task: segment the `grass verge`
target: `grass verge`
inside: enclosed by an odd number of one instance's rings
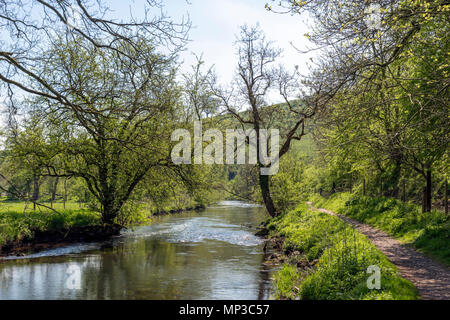
[[[25,208],[24,202],[0,202],[0,247],[9,242],[19,241],[26,237],[32,237],[35,231],[57,230],[65,228],[76,227],[93,226],[101,224],[100,214],[91,210],[83,208],[79,208],[79,204],[70,202],[66,203],[66,209],[63,209],[62,203],[55,204],[55,208],[60,214],[54,212],[49,209],[37,209],[34,211],[31,207]]]
[[[302,255],[297,255],[282,267],[275,277],[275,294],[277,299],[334,300],[408,300],[419,298],[417,291],[413,284],[399,276],[397,269],[366,237],[343,222],[339,218],[318,212],[312,212],[303,205],[298,208],[277,218],[271,219],[267,226],[272,236],[281,235],[284,239],[283,249],[287,252],[299,251]],[[377,266],[381,270],[380,289],[369,289],[367,283],[371,274],[367,272],[369,266]],[[306,258],[310,263],[312,268],[298,268],[298,261]]]
[[[406,244],[410,244],[420,251],[439,261],[447,266],[450,266],[450,218],[444,213],[436,210],[426,213],[422,213],[420,207],[411,203],[405,203],[395,199],[383,197],[371,198],[373,197],[354,195],[350,193],[337,193],[326,199],[316,195],[312,200],[315,207],[321,207],[352,218],[378,228],[386,232]]]

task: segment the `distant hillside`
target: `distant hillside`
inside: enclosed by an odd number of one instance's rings
[[[290,112],[286,103],[282,103],[264,107],[259,109],[262,116],[266,115],[272,119],[272,121],[268,127],[278,129],[281,131],[285,128],[290,128],[295,124],[297,120],[292,112]],[[291,151],[300,157],[307,157],[307,160],[312,160],[317,149],[314,140],[312,133],[314,129],[314,125],[312,121],[308,121],[306,127],[306,135],[302,137],[301,141],[293,140],[291,144]],[[219,126],[228,128],[233,127],[240,127],[238,120],[230,114],[225,114],[223,115],[216,116],[208,120],[215,124],[222,123]],[[243,117],[248,116],[248,111],[243,111],[238,114]],[[294,105],[302,102],[299,100],[293,102]]]

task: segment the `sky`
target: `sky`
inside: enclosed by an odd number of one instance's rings
[[[309,56],[299,53],[292,45],[301,50],[307,49],[308,41],[304,34],[309,31],[303,18],[297,15],[293,16],[289,14],[276,14],[265,9],[266,0],[164,0],[164,11],[176,21],[180,21],[184,17],[189,16],[192,23],[192,28],[189,34],[190,41],[185,52],[181,54],[181,72],[189,72],[195,61],[194,52],[197,56],[203,54],[203,59],[207,67],[214,66],[220,84],[226,85],[231,82],[236,70],[237,63],[234,45],[235,37],[239,32],[240,25],[252,25],[259,24],[265,33],[268,40],[273,40],[278,47],[284,50],[283,54],[279,62],[292,70],[298,65],[300,73],[306,73]],[[142,16],[145,0],[104,0],[111,10],[110,14],[112,18],[127,20],[131,11],[134,17]],[[268,102],[275,103],[284,102],[277,94],[269,98]],[[3,117],[0,116],[0,124]],[[0,109],[4,108],[0,104]]]
[[[297,15],[293,16],[289,14],[276,14],[265,9],[266,0],[188,0],[166,0],[164,11],[176,21],[180,20],[182,16],[189,16],[193,26],[190,33],[190,42],[186,51],[181,56],[183,63],[182,69],[187,72],[195,61],[193,53],[198,55],[203,54],[203,58],[207,66],[213,65],[221,82],[225,84],[231,81],[237,65],[234,46],[235,36],[239,31],[240,26],[244,24],[252,25],[259,24],[266,35],[267,39],[275,41],[276,45],[284,50],[280,63],[291,69],[297,65],[302,73],[307,71],[306,65],[310,57],[300,53],[291,45],[291,41],[297,49],[307,49],[308,41],[304,34],[309,31],[303,18]],[[120,13],[130,13],[130,7],[133,12],[138,14],[143,5],[143,1],[136,0],[132,1],[111,1],[111,6],[115,16],[120,17]]]

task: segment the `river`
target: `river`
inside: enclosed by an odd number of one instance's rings
[[[131,230],[126,230],[118,237],[101,243],[79,244],[48,250],[22,258],[10,257],[0,262],[0,299],[100,299],[269,299],[272,286],[270,278],[272,270],[264,265],[263,240],[254,235],[257,226],[266,219],[265,210],[261,207],[237,201],[226,201],[201,211],[191,212],[155,217],[151,225],[138,227]]]

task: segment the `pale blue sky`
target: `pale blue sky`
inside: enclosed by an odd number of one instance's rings
[[[259,23],[266,34],[268,39],[276,41],[277,45],[285,50],[283,56],[282,62],[292,69],[297,64],[302,72],[306,72],[307,57],[297,52],[289,43],[293,42],[298,49],[305,49],[308,41],[304,35],[308,30],[302,18],[297,15],[293,16],[286,14],[281,15],[266,11],[265,6],[266,0],[189,0],[189,3],[184,0],[165,0],[165,11],[176,20],[183,16],[189,15],[193,25],[190,35],[191,42],[188,47],[188,51],[181,56],[184,62],[183,70],[188,70],[193,61],[192,51],[199,55],[203,52],[206,65],[214,65],[221,80],[226,83],[230,82],[236,66],[233,44],[235,37],[239,30],[239,26],[245,24],[251,25]],[[115,16],[124,18],[128,15],[131,7],[133,12],[138,15],[142,10],[144,1],[139,0],[129,1],[116,1],[110,0],[111,7],[115,12]]]
[[[281,61],[287,68],[294,68],[297,64],[301,72],[307,73],[306,65],[309,60],[309,56],[301,55],[289,43],[293,42],[298,49],[305,49],[308,43],[304,35],[308,30],[302,18],[297,16],[275,14],[266,11],[265,6],[266,0],[189,0],[189,4],[186,0],[165,0],[165,11],[176,20],[185,15],[189,14],[193,27],[190,33],[191,42],[188,46],[187,51],[183,53],[181,57],[184,62],[182,66],[183,71],[189,70],[192,63],[194,63],[193,52],[199,55],[203,52],[205,61],[208,66],[213,65],[222,83],[226,84],[230,82],[236,67],[235,51],[233,47],[233,43],[240,26],[244,24],[254,25],[259,22],[268,39],[276,41],[277,45],[285,50]],[[130,13],[130,8],[135,16],[141,15],[143,11],[144,0],[105,0],[113,11],[114,18],[126,20]],[[283,101],[278,96],[268,99],[274,103]],[[4,108],[0,105],[0,111]]]
[[[298,49],[306,49],[308,42],[304,34],[309,30],[302,18],[297,15],[293,16],[286,14],[277,14],[266,11],[265,6],[266,0],[164,0],[165,6],[164,11],[176,21],[180,21],[183,16],[189,16],[193,26],[189,34],[190,42],[186,51],[181,54],[182,66],[182,72],[187,72],[195,61],[193,53],[198,55],[202,54],[207,66],[213,65],[221,83],[225,85],[231,82],[236,66],[235,50],[233,46],[235,36],[239,31],[239,27],[244,24],[252,25],[259,23],[266,34],[267,39],[275,41],[277,46],[284,49],[283,58],[279,61],[292,70],[297,64],[301,73],[307,73],[306,65],[309,61],[309,56],[301,55],[289,42],[293,42]],[[135,17],[142,16],[145,0],[103,0],[112,11],[111,16],[119,20],[127,20],[131,11]],[[283,101],[278,97],[269,99],[274,103]],[[3,108],[0,104],[0,113]]]

